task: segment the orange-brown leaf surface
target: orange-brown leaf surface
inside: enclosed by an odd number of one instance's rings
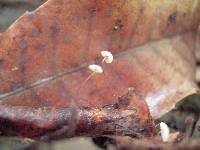
[[[197,86],[194,83],[194,73],[195,69],[194,54],[196,31],[199,22],[200,0],[185,0],[175,1],[171,0],[157,1],[125,0],[49,0],[35,11],[26,13],[22,16],[5,32],[0,35],[0,96],[1,104],[5,104],[14,106],[47,107],[54,106],[58,108],[69,106],[70,101],[74,100],[79,107],[101,107],[107,104],[113,104],[117,102],[117,97],[127,91],[128,87],[133,87],[138,95],[147,102],[153,117],[157,118],[171,109],[178,100],[195,91]],[[114,62],[111,64],[103,64],[104,74],[96,75],[91,78],[86,84],[82,86],[83,81],[91,74],[87,66],[92,63],[101,61],[100,51],[109,49],[114,55]]]

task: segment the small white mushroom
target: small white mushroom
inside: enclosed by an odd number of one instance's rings
[[[90,65],[89,64],[89,69],[93,71],[93,73],[103,73],[103,70],[101,66],[94,64]]]
[[[111,52],[107,51],[101,51],[101,55],[103,56],[103,61],[101,62],[112,63],[113,59],[113,56]]]
[[[11,71],[15,71],[19,70],[19,68],[15,66],[15,67],[11,69]]]
[[[160,124],[160,129],[161,137],[163,141],[164,142],[168,142],[170,133],[170,130],[166,123],[162,122]]]

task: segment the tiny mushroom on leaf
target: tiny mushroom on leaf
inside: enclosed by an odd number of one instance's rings
[[[112,63],[113,59],[113,56],[111,52],[107,51],[101,51],[101,54],[104,58],[102,62],[111,63]]]
[[[101,66],[94,64],[90,65],[89,64],[89,69],[93,71],[93,73],[103,73],[103,70]]]
[[[170,133],[170,130],[166,123],[162,122],[160,124],[160,129],[161,137],[163,141],[164,142],[168,142],[169,137]]]

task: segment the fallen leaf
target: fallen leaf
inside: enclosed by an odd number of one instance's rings
[[[81,109],[85,107],[102,107],[106,104],[113,104],[117,103],[117,98],[122,95],[126,91],[128,87],[134,87],[135,91],[140,99],[145,99],[150,109],[153,118],[158,118],[162,115],[170,110],[175,104],[180,99],[191,93],[195,92],[197,88],[194,82],[195,78],[195,66],[194,55],[196,32],[200,18],[198,13],[200,9],[200,0],[176,1],[159,1],[121,0],[117,1],[113,0],[107,1],[83,0],[79,1],[57,0],[50,0],[35,11],[26,13],[22,16],[5,32],[0,35],[0,96],[1,104],[11,105],[10,107],[24,106],[31,107],[53,107],[62,108],[69,107],[70,101],[75,101],[77,106]],[[86,68],[90,64],[100,62],[100,51],[109,49],[114,55],[114,60],[112,64],[107,65],[103,64],[104,74],[93,76],[82,88],[82,82],[90,75],[90,71]],[[131,104],[132,108],[137,102]]]

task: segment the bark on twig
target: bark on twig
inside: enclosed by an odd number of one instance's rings
[[[128,94],[127,94],[119,98],[119,102],[115,104],[111,105],[107,105],[103,107],[93,107],[83,108],[79,110],[72,108],[74,107],[63,108],[43,107],[33,108],[21,106],[16,106],[0,105],[0,131],[5,135],[17,135],[27,137],[37,137],[41,136],[43,140],[47,140],[56,138],[61,137],[80,136],[88,136],[111,135],[126,135],[134,137],[143,137],[155,135],[155,129],[153,121],[149,113],[148,108],[144,100],[138,100],[129,90]],[[74,129],[75,134],[70,133]]]

